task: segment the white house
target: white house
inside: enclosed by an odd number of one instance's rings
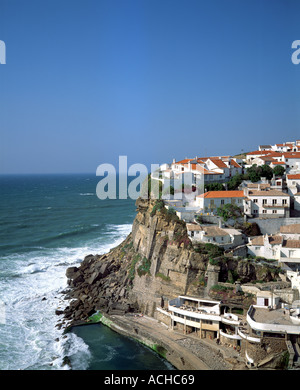
[[[299,219],[299,224],[284,225],[280,227],[280,234],[284,239],[289,240],[300,240],[300,221]]]
[[[292,171],[296,172],[300,172],[300,152],[290,152],[286,153],[283,153],[282,157],[282,161],[286,163],[286,168],[287,172],[291,172]]]
[[[241,232],[235,229],[220,228],[219,226],[191,224],[187,224],[187,229],[188,235],[192,242],[212,243],[218,245],[222,246],[226,249],[241,245],[244,243],[243,236]]]
[[[255,237],[247,244],[248,250],[248,254],[256,256],[260,256],[269,259],[276,259],[280,263],[300,263],[300,240],[296,240],[284,239],[284,237],[280,235],[269,235],[265,234],[267,235]]]
[[[282,217],[289,217],[290,213],[290,196],[282,191],[274,190],[266,188],[265,190],[260,189],[256,190],[252,190],[247,187],[244,190],[245,198],[244,209],[244,213],[247,215],[257,217],[277,218]]]
[[[286,180],[288,189],[288,193],[292,196],[299,192],[300,190],[300,173],[298,174],[287,174],[286,176]]]
[[[243,209],[243,201],[245,197],[244,192],[239,190],[235,191],[209,191],[202,194],[196,196],[196,204],[204,213],[213,212],[217,210],[217,208],[221,207],[227,204],[232,204],[237,206]]]

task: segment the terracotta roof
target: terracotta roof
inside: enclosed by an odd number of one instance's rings
[[[267,161],[276,161],[273,157],[269,156],[262,156],[258,158],[262,159],[260,160]]]
[[[300,234],[300,222],[299,224],[285,225],[280,227],[280,233],[284,233],[293,234],[297,233]]]
[[[175,162],[175,164],[185,164],[189,162],[190,161],[195,160],[193,158],[187,159],[189,158],[185,159]]]
[[[203,230],[201,226],[197,224],[187,224],[189,223],[186,224],[187,230],[192,231],[199,231]]]
[[[258,237],[254,237],[250,242],[251,245],[262,246],[264,245],[264,237],[262,236],[256,236]]]
[[[300,174],[296,174],[292,175],[287,175],[287,178],[290,180],[300,180]]]
[[[267,156],[278,157],[282,156],[283,153],[278,152],[274,151],[263,150],[261,151],[255,151],[247,153],[246,155],[254,155]]]
[[[286,163],[285,162],[277,161],[272,161],[272,164],[275,165],[275,164],[278,165],[286,165]]]
[[[246,155],[261,155],[265,153],[266,152],[262,150],[262,151],[257,150],[255,151],[254,151],[246,153]]]
[[[300,240],[285,240],[283,244],[283,247],[292,248],[300,248]]]
[[[248,196],[278,196],[291,197],[286,193],[281,192],[283,191],[275,190],[264,190],[260,191],[258,190],[249,190],[249,192]]]
[[[300,152],[286,152],[288,153],[283,153],[283,156],[286,158],[300,158]]]
[[[247,187],[250,189],[251,188],[258,188],[259,184],[260,186],[260,188],[263,189],[270,188],[271,185],[268,183],[249,183],[248,185],[247,183]]]
[[[278,245],[282,244],[283,240],[283,237],[281,236],[269,236],[268,239],[270,244],[273,245]]]
[[[241,167],[235,160],[231,160],[230,163],[232,165],[237,168],[241,168]]]
[[[210,158],[210,159],[214,164],[220,168],[228,168],[226,164],[219,158]]]
[[[204,230],[206,234],[204,235],[212,237],[221,236],[228,236],[229,234],[224,230],[216,226],[202,226],[202,230]]]
[[[203,194],[199,195],[198,196],[198,197],[211,198],[244,198],[244,192],[242,191],[235,190],[233,191],[209,191]]]

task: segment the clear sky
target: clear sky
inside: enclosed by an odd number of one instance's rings
[[[243,151],[256,150],[259,144],[270,144],[300,139],[300,66],[292,63],[292,41],[300,39],[300,1],[295,0],[44,0],[0,0],[0,40],[5,41],[7,52],[6,65],[0,65],[0,173],[66,173],[96,172],[97,165],[110,162],[117,167],[119,155],[128,155],[128,164],[137,163],[145,164],[169,162],[187,157],[236,154]]]

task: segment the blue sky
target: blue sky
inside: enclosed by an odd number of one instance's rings
[[[96,172],[97,165],[109,162],[117,167],[119,155],[128,155],[128,165],[135,163],[149,164],[166,162],[191,156],[227,155],[256,149],[258,145],[300,139],[300,66],[291,62],[292,42],[300,38],[300,2],[295,0],[60,0],[0,0],[0,39],[6,43],[8,64],[0,66],[0,173],[67,173]]]

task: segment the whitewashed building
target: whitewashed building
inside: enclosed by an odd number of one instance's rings
[[[240,190],[235,191],[209,191],[202,194],[196,196],[196,204],[199,208],[204,213],[216,212],[218,208],[223,206],[227,204],[231,204],[235,205],[239,207],[243,210],[243,201],[245,197],[244,192]]]
[[[187,224],[187,229],[188,235],[192,242],[211,243],[224,247],[224,249],[232,248],[243,244],[244,242],[243,236],[241,232],[236,229],[230,228],[232,229],[217,227],[219,226],[205,225],[191,224]]]
[[[244,213],[249,216],[273,218],[288,217],[290,216],[290,197],[288,194],[278,190],[274,190],[266,188],[265,190],[260,189],[256,190],[252,190],[247,187],[244,190],[245,198],[244,209]]]

